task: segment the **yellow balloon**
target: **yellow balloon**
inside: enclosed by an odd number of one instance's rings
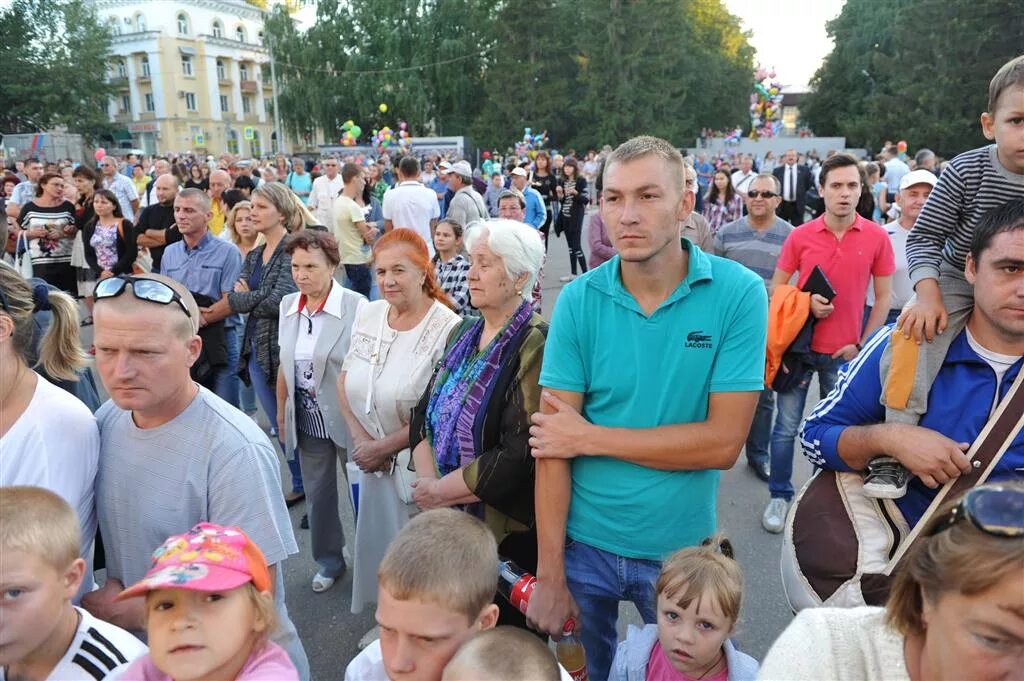
[[[386,113],[388,110],[388,105],[385,103],[381,103],[379,106],[379,111],[382,113]]]

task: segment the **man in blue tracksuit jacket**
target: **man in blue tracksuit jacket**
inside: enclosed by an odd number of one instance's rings
[[[916,524],[942,484],[971,469],[964,452],[982,430],[992,411],[1009,390],[1024,361],[1024,199],[1015,200],[991,211],[977,225],[964,271],[968,281],[974,285],[975,303],[967,326],[953,341],[929,394],[928,410],[917,426],[884,422],[885,408],[880,402],[882,388],[878,366],[893,327],[883,326],[868,342],[861,353],[841,371],[836,387],[812,412],[801,426],[801,442],[804,454],[815,465],[838,471],[864,470],[869,460],[884,453],[895,458],[913,474],[906,495],[895,502],[911,527]],[[988,480],[1024,479],[1024,431],[1020,431]]]

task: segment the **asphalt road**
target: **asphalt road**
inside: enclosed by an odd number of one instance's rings
[[[723,472],[719,489],[718,514],[720,528],[732,541],[745,578],[744,598],[740,621],[734,639],[740,649],[760,660],[792,617],[783,595],[779,570],[781,535],[768,534],[761,528],[760,517],[768,498],[767,485],[756,478],[746,465],[742,453],[733,469]],[[347,573],[329,591],[319,594],[312,592],[310,582],[317,569],[311,557],[308,532],[299,527],[305,504],[300,504],[291,510],[292,523],[299,546],[299,554],[291,557],[284,564],[287,606],[306,648],[314,680],[323,681],[343,678],[345,666],[358,652],[358,641],[374,624],[373,610],[368,609],[358,615],[351,614],[351,572]],[[552,238],[545,268],[543,307],[545,316],[549,316],[562,285],[557,279],[570,271],[565,238]],[[355,537],[352,513],[339,465],[339,484],[342,519],[347,538]],[[624,604],[620,610],[620,637],[628,624],[642,624],[633,605]],[[794,483],[798,488],[810,474],[810,464],[797,453],[794,465]],[[288,470],[282,460],[281,473],[286,488],[290,480]],[[88,327],[83,335],[83,342],[90,342],[92,329]],[[265,429],[269,426],[262,412],[257,417]],[[810,395],[817,395],[817,388],[812,385]],[[815,405],[809,400],[807,412]]]

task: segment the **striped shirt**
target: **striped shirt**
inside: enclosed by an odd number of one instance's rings
[[[942,261],[962,272],[977,223],[986,212],[1011,200],[1024,197],[1024,175],[1013,173],[1002,166],[996,155],[996,145],[990,145],[963,153],[952,160],[942,173],[921,212],[907,240],[907,255],[910,277],[914,285],[926,278],[939,279],[939,268]]]
[[[73,639],[66,652],[47,677],[47,681],[102,681],[119,677],[132,661],[148,653],[147,646],[130,633],[114,625],[98,619],[83,609],[75,608],[79,618],[78,626]],[[8,679],[4,669],[0,668],[0,681]]]
[[[740,263],[760,276],[767,286],[773,276],[778,258],[785,240],[795,227],[777,216],[773,225],[762,231],[755,230],[750,224],[746,216],[727,224],[720,228],[714,237],[714,254]]]

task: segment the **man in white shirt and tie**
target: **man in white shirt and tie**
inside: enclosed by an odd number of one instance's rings
[[[797,162],[798,156],[795,149],[786,150],[783,160],[783,164],[774,168],[773,173],[782,186],[782,200],[778,206],[777,213],[780,217],[796,227],[804,223],[805,196],[812,183],[809,169]]]

